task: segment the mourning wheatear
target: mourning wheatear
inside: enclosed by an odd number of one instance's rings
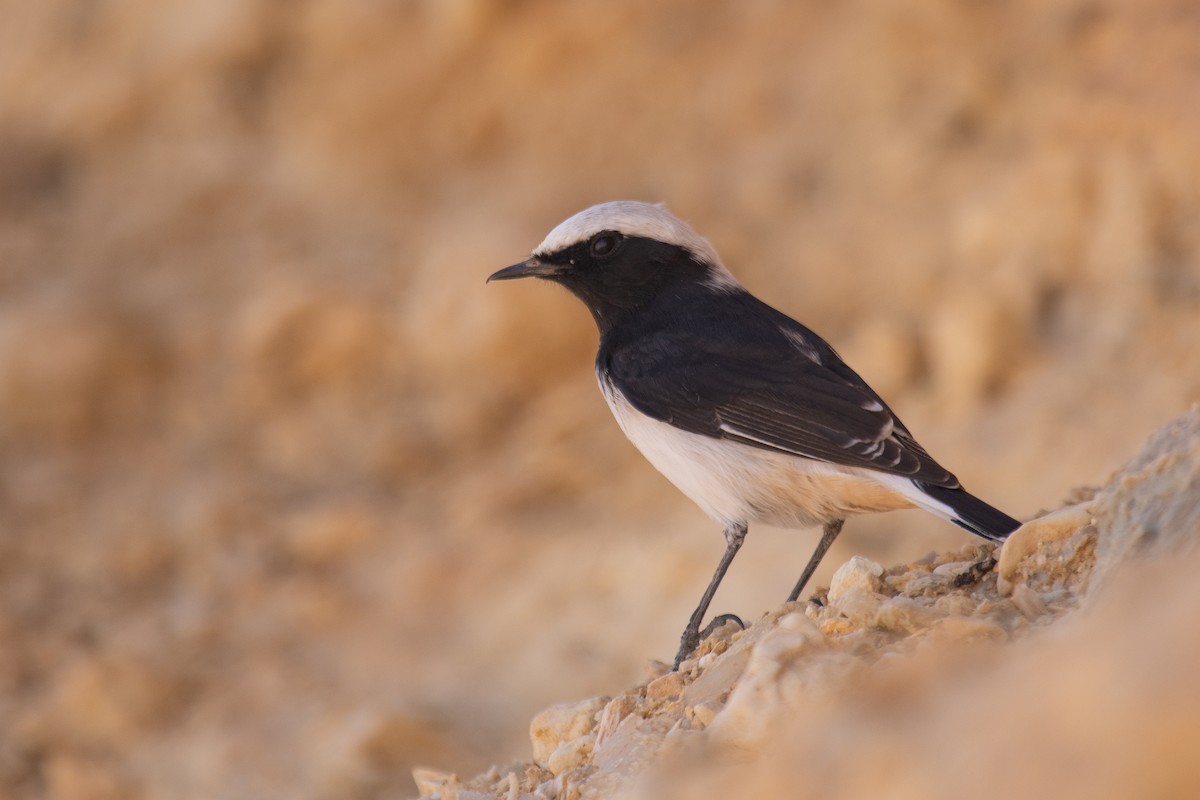
[[[849,515],[918,506],[988,540],[1002,540],[1021,523],[966,492],[954,475],[937,463],[919,444],[882,399],[817,334],[751,295],[726,269],[711,244],[660,205],[620,200],[590,207],[556,226],[526,260],[492,274],[489,281],[533,276],[559,283],[585,302],[601,333],[595,368],[601,390],[625,435],[659,471],[725,529],[726,549],[682,636],[675,667],[698,646],[702,619],[752,520],[789,528],[823,524],[823,537],[787,600],[796,600]]]

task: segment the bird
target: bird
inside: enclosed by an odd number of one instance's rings
[[[620,199],[585,208],[553,228],[526,259],[490,274],[486,282],[532,277],[559,284],[584,302],[600,333],[594,370],[602,393],[623,433],[655,468],[723,528],[725,550],[681,637],[673,668],[677,670],[710,630],[699,627],[752,522],[790,528],[822,526],[821,539],[787,599],[795,602],[850,515],[918,507],[987,540],[1002,541],[1021,523],[966,491],[955,476],[930,456],[881,397],[818,334],[751,294],[723,264],[712,244],[660,204]]]

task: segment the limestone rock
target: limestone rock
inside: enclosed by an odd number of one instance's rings
[[[836,571],[831,581],[828,597],[829,603],[853,622],[861,621],[869,618],[877,609],[884,598],[877,592],[881,587],[880,578],[884,572],[881,565],[860,556],[854,556]]]
[[[593,750],[595,743],[595,735],[588,734],[573,740],[561,743],[546,759],[545,765],[553,775],[557,776],[585,762]]]
[[[1000,579],[1000,592],[1004,595],[1011,594],[1013,581],[1022,562],[1046,544],[1063,540],[1090,523],[1093,518],[1089,503],[1081,503],[1067,507],[1028,521],[1011,534],[1003,545],[996,570]]]
[[[1096,498],[1094,505],[1099,533],[1095,581],[1103,581],[1119,565],[1135,554],[1144,557],[1167,553],[1181,554],[1195,548],[1200,541],[1200,446],[1200,405],[1195,405],[1184,414],[1163,426],[1153,434],[1142,449],[1114,478],[1109,487]]]
[[[530,725],[530,737],[536,762],[545,765],[552,755],[563,745],[576,741],[590,733],[596,728],[598,715],[609,704],[609,697],[596,697],[580,701],[560,703],[545,709],[534,717]]]

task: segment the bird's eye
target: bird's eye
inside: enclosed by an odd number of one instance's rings
[[[590,253],[592,257],[599,259],[605,259],[610,257],[615,254],[620,245],[621,239],[619,235],[614,233],[601,233],[592,238],[590,245]]]

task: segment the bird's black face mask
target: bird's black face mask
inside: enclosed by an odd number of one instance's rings
[[[538,277],[561,284],[582,300],[592,313],[601,330],[608,328],[634,310],[644,307],[673,286],[694,286],[708,277],[710,269],[684,248],[647,238],[626,235],[604,230],[583,241],[553,253],[537,255],[494,273],[487,280],[504,280],[528,277]]]

